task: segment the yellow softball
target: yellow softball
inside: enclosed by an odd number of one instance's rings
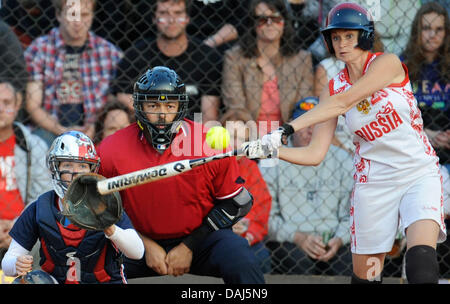
[[[206,135],[206,141],[209,146],[213,149],[220,150],[226,149],[228,146],[230,142],[230,135],[227,129],[223,127],[219,126],[215,126],[208,130],[208,131]]]

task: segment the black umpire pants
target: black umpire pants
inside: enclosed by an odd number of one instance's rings
[[[230,229],[222,229],[212,233],[195,249],[189,273],[196,275],[218,277],[223,279],[225,284],[264,284],[265,280],[258,261],[246,240],[236,234]],[[139,260],[134,260],[124,257],[124,268],[127,279],[155,276],[161,276],[159,274],[147,266],[145,260],[145,256]],[[182,237],[178,239],[158,240],[153,240],[156,242],[168,252],[182,241]]]

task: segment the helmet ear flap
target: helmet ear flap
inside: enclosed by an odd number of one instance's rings
[[[370,50],[373,48],[374,40],[375,35],[373,30],[371,31],[361,30],[360,33],[358,40],[358,47],[364,50]]]

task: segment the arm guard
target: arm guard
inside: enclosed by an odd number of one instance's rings
[[[249,212],[253,204],[253,196],[243,187],[239,194],[231,198],[217,201],[214,207],[210,211],[203,221],[204,223],[183,240],[184,244],[193,251],[194,248],[210,233],[217,230],[231,227]]]
[[[237,195],[229,199],[221,200],[213,207],[205,219],[208,226],[213,230],[217,230],[231,227],[249,212],[252,206],[253,202],[253,198],[251,194],[244,188],[243,188],[241,192]]]

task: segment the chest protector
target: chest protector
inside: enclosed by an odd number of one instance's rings
[[[40,252],[40,265],[43,270],[49,273],[57,279],[59,283],[71,284],[98,283],[126,283],[122,268],[122,257],[118,250],[114,248],[112,242],[107,239],[102,231],[89,231],[78,228],[71,224],[64,228],[62,223],[64,218],[57,209],[54,203],[57,198],[54,191],[49,191],[39,198],[36,205],[36,218],[39,228],[39,232],[41,245]]]

